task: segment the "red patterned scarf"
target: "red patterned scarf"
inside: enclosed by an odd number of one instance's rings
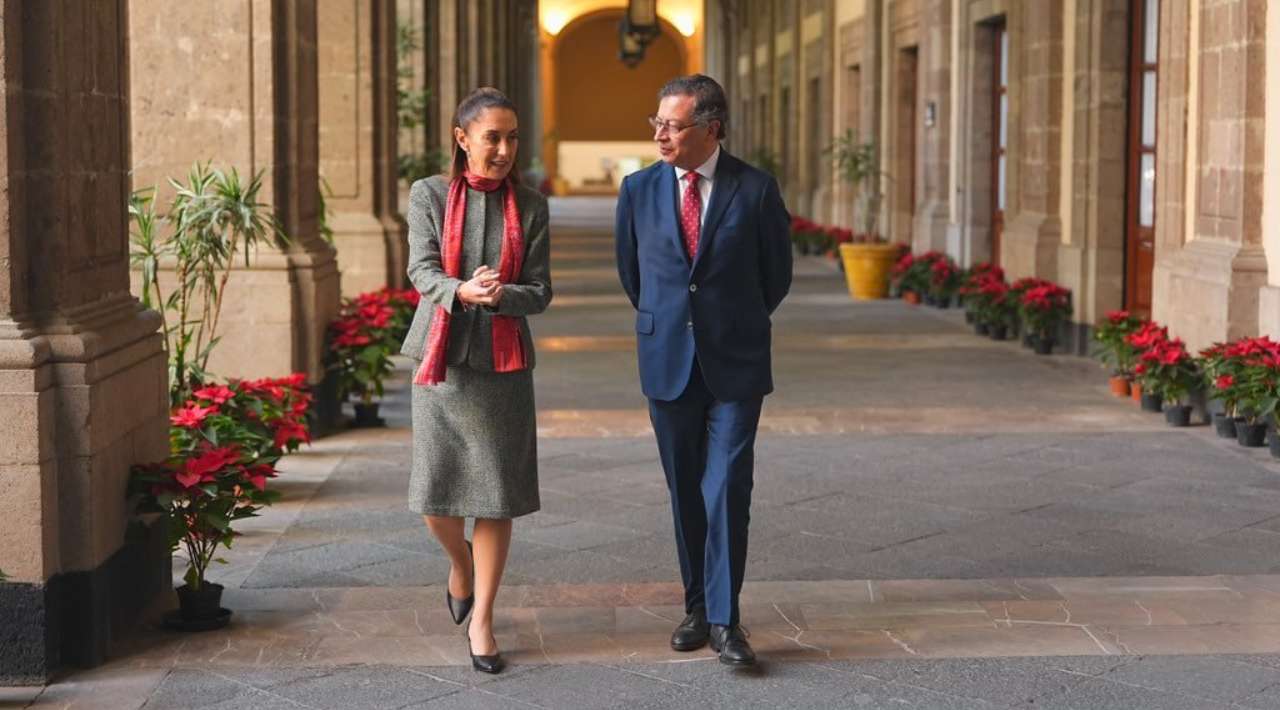
[[[510,179],[497,180],[474,175],[468,171],[451,181],[447,198],[441,243],[443,267],[446,274],[454,278],[461,278],[462,247],[467,187],[489,193],[505,185],[504,224],[499,270],[500,282],[504,284],[516,283],[522,270],[525,243],[516,199],[514,182]],[[423,360],[413,379],[415,385],[435,385],[445,381],[451,312],[449,308],[438,306],[428,335]],[[519,319],[515,317],[494,315],[492,319],[492,342],[494,371],[511,372],[526,369],[526,358],[520,335]]]

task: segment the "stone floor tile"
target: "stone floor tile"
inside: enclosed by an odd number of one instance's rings
[[[1240,663],[1221,657],[1173,656],[1147,656],[1134,663],[1128,664],[1106,675],[1105,680],[1199,697],[1222,703],[1236,703],[1280,684],[1280,670]]]

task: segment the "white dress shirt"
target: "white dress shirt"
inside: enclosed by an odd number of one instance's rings
[[[718,144],[716,149],[708,159],[694,171],[699,175],[698,184],[701,200],[701,208],[700,223],[704,226],[713,186],[715,172],[721,150]],[[683,178],[689,171],[678,167],[674,167],[678,185],[678,196],[677,215],[683,209],[685,196],[686,183]]]

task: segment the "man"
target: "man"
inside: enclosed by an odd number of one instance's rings
[[[640,376],[671,497],[687,617],[674,632],[670,644],[677,651],[697,650],[709,642],[724,664],[753,665],[756,657],[739,625],[738,599],[745,571],[750,496],[753,483],[753,448],[763,397],[772,391],[770,316],[789,291],[792,274],[789,218],[774,178],[720,149],[728,121],[727,101],[720,85],[708,76],[694,75],[671,80],[660,90],[658,112],[649,118],[662,161],[627,177],[621,185],[616,216],[617,265],[622,284],[635,309]]]

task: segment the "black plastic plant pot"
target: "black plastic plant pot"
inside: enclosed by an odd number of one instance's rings
[[[1189,405],[1173,405],[1164,409],[1165,418],[1168,424],[1175,427],[1186,427],[1190,425],[1192,407]]]
[[[1236,428],[1236,422],[1234,418],[1226,415],[1220,411],[1213,413],[1213,422],[1217,435],[1222,438],[1233,439],[1237,437]]]
[[[1141,395],[1141,409],[1144,411],[1158,413],[1162,411],[1163,400],[1161,395],[1157,393],[1151,393],[1143,392]]]
[[[1242,446],[1253,448],[1257,448],[1266,445],[1267,427],[1265,423],[1258,423],[1236,422],[1237,436],[1237,442]]]

